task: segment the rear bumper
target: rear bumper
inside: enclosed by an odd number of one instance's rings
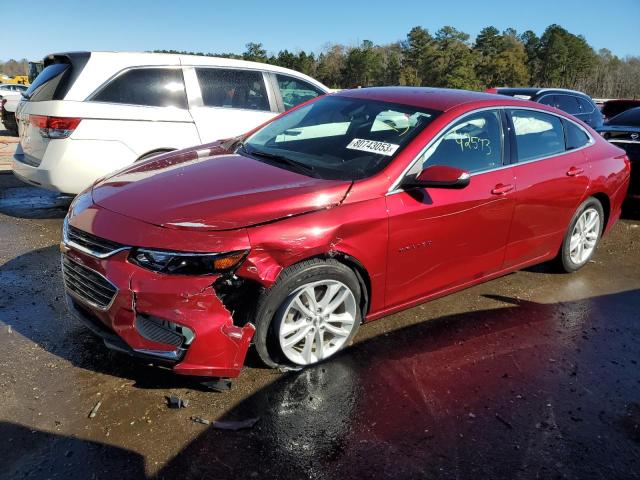
[[[14,155],[12,166],[14,174],[24,182],[37,186],[67,194],[77,194],[95,182],[95,180],[114,171],[129,165],[135,161],[136,154],[121,142],[113,141],[62,139],[49,141],[41,160],[34,161],[26,156],[21,146],[18,146]]]

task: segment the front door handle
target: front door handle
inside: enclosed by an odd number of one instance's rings
[[[576,176],[582,174],[584,171],[584,169],[577,167],[572,166],[567,172],[566,171],[567,176]]]
[[[502,195],[507,193],[514,189],[514,185],[510,184],[500,184],[502,183],[498,184],[492,189],[491,193],[495,195]]]

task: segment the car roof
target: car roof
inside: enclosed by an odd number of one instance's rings
[[[81,59],[85,64],[77,78],[65,96],[65,100],[83,101],[102,84],[117,73],[125,69],[135,67],[170,66],[206,66],[245,69],[256,69],[269,72],[286,74],[308,82],[324,92],[329,92],[329,88],[314,78],[297,71],[264,63],[218,57],[146,52],[92,51],[94,52],[79,51],[75,52],[65,52],[49,54],[45,58],[45,66],[49,60],[58,58]]]
[[[500,98],[494,94],[465,90],[424,87],[373,87],[340,91],[331,95],[374,100],[407,105],[419,108],[441,111],[445,111],[463,104],[475,102],[489,102],[504,105],[504,98]],[[524,100],[514,99],[506,102],[513,105],[532,104]]]

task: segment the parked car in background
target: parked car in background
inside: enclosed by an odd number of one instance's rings
[[[169,151],[242,134],[254,128],[289,108],[327,92],[327,87],[299,72],[265,64],[213,57],[145,53],[76,52],[50,55],[44,61],[45,68],[25,93],[16,113],[20,139],[14,158],[13,169],[15,175],[28,183],[69,194],[78,193],[106,174],[140,160]]]
[[[605,101],[602,106],[601,111],[605,119],[605,121],[612,118],[621,113],[632,108],[640,107],[640,100],[636,99],[614,99]]]
[[[63,277],[70,309],[109,346],[148,359],[163,360],[179,374],[224,377],[238,376],[251,341],[267,366],[304,366],[323,361],[349,345],[363,320],[372,320],[534,264],[554,259],[569,273],[589,263],[601,236],[616,224],[629,181],[629,163],[624,152],[569,115],[536,103],[470,91],[397,87],[344,91],[319,98],[292,110],[246,136],[171,153],[125,169],[102,180],[75,199],[64,222],[62,249]]]
[[[21,93],[18,91],[12,91],[8,92],[4,92],[0,93],[0,119],[7,130],[14,134],[18,132],[15,114],[18,102],[21,98]]]
[[[4,84],[0,84],[0,95],[3,95],[9,93],[18,93],[24,92],[27,90],[28,86],[20,84],[14,84],[2,83]]]
[[[603,119],[602,114],[593,100],[587,95],[578,91],[564,89],[542,88],[492,88],[487,90],[488,93],[495,93],[532,101],[557,108],[570,114],[583,121],[595,129],[599,128],[603,123]]]
[[[631,162],[631,180],[628,195],[635,200],[640,199],[640,107],[636,107],[625,111],[607,121],[604,126],[599,129],[602,136],[607,140],[617,146],[625,150]]]

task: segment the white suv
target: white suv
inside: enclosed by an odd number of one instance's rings
[[[328,88],[317,81],[298,72],[266,64],[212,57],[166,54],[107,52],[76,52],[50,55],[45,60],[45,67],[24,95],[15,112],[21,141],[14,156],[13,169],[15,175],[28,183],[69,194],[78,193],[106,174],[135,162],[164,152],[231,137],[244,133],[293,106],[328,92]]]

